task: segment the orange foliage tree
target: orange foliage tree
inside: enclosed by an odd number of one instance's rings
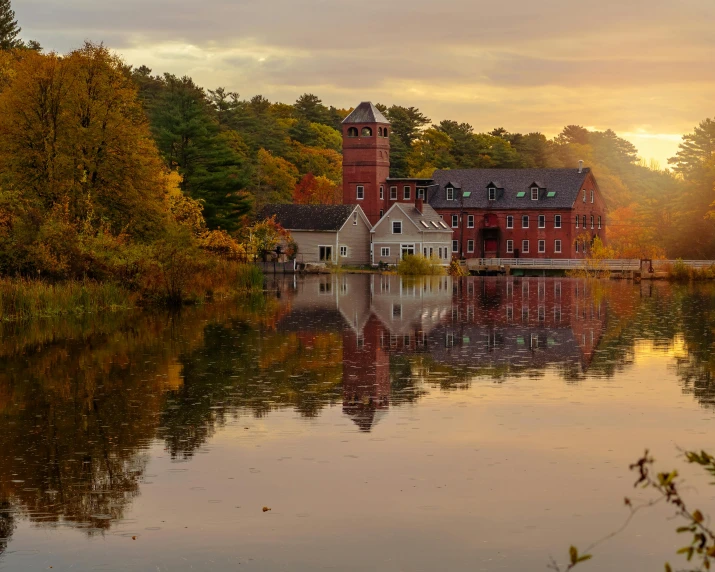
[[[340,204],[342,201],[342,192],[339,186],[325,176],[320,176],[316,177],[311,172],[302,177],[294,189],[293,194],[293,202],[297,204]]]

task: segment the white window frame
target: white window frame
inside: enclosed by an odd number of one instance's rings
[[[537,187],[532,187],[531,190],[531,200],[534,201],[538,201],[539,188]]]
[[[546,251],[546,241],[542,239],[538,240],[537,247],[538,253],[545,253]]]
[[[506,220],[506,228],[509,229],[513,229],[514,227],[514,219],[513,215],[507,215]]]
[[[494,187],[489,187],[488,190],[488,199],[489,201],[493,201],[496,200],[496,188]]]
[[[392,220],[391,223],[392,234],[402,234],[402,220]],[[395,225],[397,222],[400,226],[399,232],[395,232]]]
[[[401,244],[400,246],[401,260],[404,256],[409,255],[415,255],[416,252],[414,243],[404,243],[406,244]]]
[[[475,241],[471,239],[470,238],[467,242],[467,252],[469,253],[473,253],[474,251]]]
[[[556,239],[554,242],[554,253],[560,253],[562,252],[561,247],[562,247],[560,239]]]
[[[594,215],[590,215],[591,230],[595,228],[594,223],[595,223],[595,219]]]
[[[529,215],[522,215],[522,229],[528,229],[529,227]],[[526,223],[526,224],[523,223],[527,222]]]
[[[452,216],[451,214],[451,227],[454,228],[458,228],[458,219],[459,219],[458,215],[453,214]]]
[[[390,257],[390,247],[381,247],[381,257]]]
[[[558,214],[554,216],[554,228],[561,228],[561,215],[558,215]]]
[[[357,200],[364,200],[364,186],[360,185],[359,184],[356,188],[356,196]]]
[[[509,253],[513,253],[514,251],[514,242],[512,239],[508,239],[506,242],[506,252]]]
[[[381,208],[379,212],[379,216],[381,219],[384,215],[384,210],[382,209]]]
[[[602,219],[600,214],[598,217],[598,229],[601,229],[602,227]]]
[[[459,241],[457,240],[452,240],[452,253],[458,253],[459,251]]]
[[[575,241],[575,252],[578,253],[579,253],[579,241],[577,241],[579,240]]]
[[[586,203],[587,194],[587,190],[585,189],[583,189],[583,203]]]
[[[342,257],[344,258],[348,256],[348,247],[345,245],[340,245],[340,257]]]
[[[544,215],[538,215],[537,222],[538,220],[538,228],[546,228],[546,216]]]
[[[382,201],[384,198],[384,185],[380,185],[379,192],[379,197]]]
[[[423,188],[417,188],[416,191],[416,198],[420,198],[424,199],[425,197],[425,189]]]
[[[591,200],[592,205],[594,202],[595,195],[595,191],[592,189],[590,192]]]
[[[528,254],[529,252],[529,240],[525,239],[523,240],[522,241],[522,248],[521,252],[525,254]]]
[[[411,189],[409,185],[403,187],[403,200],[411,200]]]
[[[397,200],[397,186],[391,186],[390,189],[390,200]]]
[[[579,227],[579,221],[580,217],[577,213],[575,217],[576,223],[576,229],[580,228]]]
[[[446,188],[446,200],[450,201],[454,200],[454,188],[450,186],[449,186],[447,187]]]
[[[582,214],[582,225],[585,230],[587,227],[587,221],[585,213],[583,216]]]
[[[474,228],[474,221],[475,223],[474,215],[468,215],[468,219],[467,228]]]

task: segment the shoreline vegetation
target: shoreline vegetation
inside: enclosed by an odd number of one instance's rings
[[[114,281],[100,281],[89,279],[52,282],[40,279],[20,278],[0,278],[0,322],[16,321],[129,310],[134,308],[165,307],[200,304],[263,292],[264,277],[262,271],[253,264],[235,263],[216,265],[214,274],[208,275],[198,274],[191,276],[182,284],[163,283],[154,291],[140,291]]]

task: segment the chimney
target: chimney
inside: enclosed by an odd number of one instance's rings
[[[416,208],[420,213],[421,214],[423,213],[423,209],[424,199],[420,197],[416,199],[416,203],[415,204]]]
[[[579,166],[578,173],[582,173],[583,171],[583,166],[584,162],[583,160],[579,160],[578,162]]]

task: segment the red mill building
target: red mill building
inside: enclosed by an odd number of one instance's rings
[[[359,204],[373,225],[397,202],[412,203],[422,199],[433,207],[453,231],[452,256],[463,258],[579,258],[584,256],[596,235],[606,242],[605,205],[593,173],[589,168],[557,169],[478,169],[436,170],[431,179],[393,178],[389,177],[390,123],[371,102],[362,102],[343,122],[343,203]]]

